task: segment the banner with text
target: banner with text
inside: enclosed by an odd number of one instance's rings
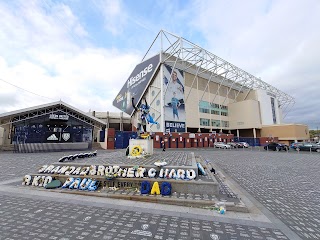
[[[144,93],[144,91],[151,80],[151,78],[155,71],[160,61],[160,57],[161,56],[157,55],[137,65],[125,83],[121,90],[116,97],[113,102],[113,106],[130,115],[133,113],[133,108],[131,102],[131,98],[134,97],[136,103]]]
[[[185,122],[166,121],[165,122],[165,132],[185,132],[186,127]]]
[[[164,106],[165,132],[186,132],[185,120],[186,122],[185,103],[184,88],[185,84],[184,77],[184,72],[178,69],[173,69],[169,65],[164,65],[163,69],[163,73],[164,79],[163,78],[164,100]]]

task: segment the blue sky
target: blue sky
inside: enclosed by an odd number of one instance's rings
[[[289,123],[306,123],[312,128],[320,127],[320,89],[319,85],[320,75],[319,63],[320,59],[320,0],[282,0],[274,1],[266,0],[222,1],[206,0],[184,1],[169,1],[79,0],[14,0],[10,1],[0,0],[0,113],[38,105],[60,99],[84,111],[94,110],[99,111],[117,111],[112,105],[112,101],[137,63],[139,63],[158,32],[163,29],[180,36],[208,50],[218,56],[258,77],[294,97],[296,103],[284,120]],[[22,88],[37,94],[32,94],[14,86]]]

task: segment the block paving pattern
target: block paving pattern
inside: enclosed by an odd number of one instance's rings
[[[83,205],[66,203],[63,204],[52,201],[36,200],[2,195],[0,198],[0,212],[1,216],[0,221],[0,240],[8,239],[29,240],[62,240],[81,239],[144,240],[155,239],[178,240],[199,240],[212,239],[216,240],[257,239],[266,239],[271,240],[284,239],[288,239],[282,232],[276,229],[235,224],[223,223],[215,221],[209,221],[148,213],[144,213],[137,211],[130,211],[99,207],[92,207]]]
[[[35,173],[39,167],[45,164],[49,164],[58,162],[58,159],[64,156],[72,155],[81,152],[61,152],[39,153],[6,153],[0,152],[0,161],[2,168],[0,168],[0,181],[9,180],[15,177],[22,177],[26,174]],[[192,162],[190,156],[190,152],[183,151],[179,152],[174,152],[170,151],[164,152],[155,152],[155,154],[149,157],[137,159],[127,159],[124,150],[116,150],[114,151],[98,151],[97,157],[78,159],[69,162],[70,164],[75,163],[102,164],[100,165],[115,164],[145,165],[154,165],[154,162],[159,161],[165,161],[172,166],[191,166]]]
[[[304,154],[277,152],[266,152],[236,151],[200,151],[202,156],[224,170],[226,174],[230,176],[235,180],[256,199],[275,215],[292,230],[303,239],[320,239],[320,161],[320,154]]]
[[[152,155],[139,158],[128,159],[125,154],[125,150],[117,150],[112,152],[98,152],[97,157],[77,159],[75,161],[71,161],[70,163],[74,162],[78,163],[93,164],[99,165],[98,164],[104,165],[111,164],[121,164],[144,165],[154,165],[154,162],[159,161],[163,161],[167,162],[171,166],[192,166],[191,156],[190,158],[190,152],[181,151],[179,152],[174,152],[170,151],[162,152],[157,151]]]
[[[262,228],[251,226],[210,221],[205,221],[160,215],[126,211],[120,210],[58,203],[53,201],[37,201],[22,197],[4,196],[0,194],[0,239],[95,239],[90,234],[97,235],[96,239],[108,239],[108,234],[112,234],[109,239],[123,239],[121,234],[132,234],[126,239],[271,239],[288,239],[279,229]],[[222,169],[252,195],[257,200],[293,231],[303,239],[320,239],[320,174],[320,154],[301,154],[293,153],[240,150],[191,149],[196,155],[200,155]],[[67,152],[15,154],[0,152],[0,182],[22,177],[26,174],[33,173],[40,165],[54,163],[62,156],[78,153],[79,152]],[[164,152],[156,151],[153,159],[144,159],[152,164],[155,160],[178,161],[175,165],[188,164],[188,157],[189,151],[168,151]],[[122,150],[98,152],[96,160],[104,164],[112,163],[126,154]],[[130,231],[143,232],[143,224],[148,224],[153,238],[130,233]],[[110,225],[104,217],[116,219],[121,222],[121,226],[114,221]],[[160,223],[164,219],[167,225],[162,228]],[[147,223],[137,222],[143,218],[147,218]],[[177,223],[177,227],[169,228],[172,222]],[[154,218],[157,225],[150,225]],[[82,159],[78,161],[89,161],[89,159]],[[170,233],[175,230],[180,234]],[[123,216],[129,216],[122,221]],[[190,230],[184,230],[184,225]],[[95,230],[103,232],[96,234]],[[130,221],[137,218],[135,222]],[[125,227],[126,224],[133,224]],[[187,197],[178,195],[177,197]]]
[[[239,201],[239,199],[238,195],[231,190],[228,185],[224,183],[220,176],[217,174],[216,173],[215,177],[217,181],[219,184],[219,197],[218,195],[219,200],[238,201]]]

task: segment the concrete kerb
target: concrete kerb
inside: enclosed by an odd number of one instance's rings
[[[127,184],[124,188],[140,188],[141,181],[148,181],[152,186],[154,182],[158,182],[160,184],[163,182],[167,182],[171,183],[172,187],[172,192],[182,193],[199,194],[204,194],[202,189],[210,189],[206,193],[214,196],[218,188],[218,184],[215,182],[210,182],[190,180],[191,181],[181,180],[158,178],[134,178],[130,179],[126,178],[116,178],[112,180],[108,180],[103,176],[87,176],[71,175],[67,175],[51,174],[50,176],[63,182],[68,178],[72,177],[73,178],[91,178],[101,182],[103,187],[117,187],[115,188],[123,187],[121,183],[125,183],[129,182],[133,185],[128,186]],[[38,176],[42,174],[30,174],[30,176]]]
[[[225,175],[224,171],[211,162],[210,165],[211,166],[215,169],[219,169],[216,174],[218,174],[224,182],[224,183],[228,185],[231,190],[238,195],[241,203],[245,205],[249,213],[262,214],[260,210],[249,200],[243,192],[244,190],[238,185],[236,186],[234,182]]]
[[[238,212],[249,213],[249,210],[246,204],[239,198],[239,203],[229,202],[224,202],[225,205],[227,209],[227,211],[234,211]],[[209,170],[213,168],[216,169],[218,169],[209,162],[205,161],[201,156],[198,156],[199,161],[206,167],[205,169],[208,175],[210,175],[217,183],[217,181],[214,174]],[[231,184],[230,182],[226,180],[226,178],[221,172],[217,172],[228,186],[229,186],[231,190],[239,196],[239,192],[238,188],[237,191],[234,186],[230,186]]]
[[[77,195],[92,197],[107,198],[123,200],[127,200],[143,202],[152,203],[173,205],[180,206],[188,207],[201,208],[209,210],[213,210],[218,201],[217,199],[211,200],[182,199],[168,197],[160,195],[146,195],[142,194],[138,195],[130,195],[130,191],[128,194],[119,194],[115,192],[113,193],[109,193],[101,191],[95,191],[95,192],[75,190],[63,189],[47,189],[35,187],[28,187],[33,191],[40,191],[56,193],[64,194]],[[225,204],[227,211],[247,213],[248,211],[246,206],[235,205],[233,202],[225,202]],[[17,186],[21,189],[26,189],[26,187],[22,187]]]
[[[210,206],[210,207],[214,206],[215,202],[216,201],[211,201],[182,199],[178,199],[166,198],[165,196],[159,195],[134,195],[122,194],[110,193],[94,192],[76,191],[78,192],[71,191],[65,190],[67,191],[61,191],[60,189],[59,193],[75,194],[78,195],[89,196],[100,197],[117,199],[144,202],[153,203],[166,204],[182,206],[193,207],[206,207]]]

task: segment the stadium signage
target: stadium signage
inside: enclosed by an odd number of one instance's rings
[[[142,71],[135,76],[130,78],[129,79],[127,83],[127,88],[129,88],[134,84],[145,77],[148,73],[152,72],[153,68],[153,65],[152,64],[148,64],[150,65],[148,66],[142,70]]]
[[[169,121],[165,121],[165,126],[166,132],[185,132],[185,122],[179,122]]]
[[[117,99],[115,99],[117,103],[121,101],[123,101],[123,97],[120,93],[116,98]]]
[[[185,128],[185,124],[184,123],[174,122],[166,122],[166,127],[174,127],[181,128]]]
[[[49,117],[49,119],[54,120],[63,120],[68,121],[69,117],[68,115],[53,114],[50,114]]]
[[[130,115],[133,115],[134,109],[131,102],[131,98],[134,97],[136,102],[140,100],[144,93],[144,92],[152,79],[152,77],[156,70],[160,62],[160,55],[158,54],[139,64],[135,67],[131,74],[128,78],[120,91],[117,95],[113,102],[113,106]]]

